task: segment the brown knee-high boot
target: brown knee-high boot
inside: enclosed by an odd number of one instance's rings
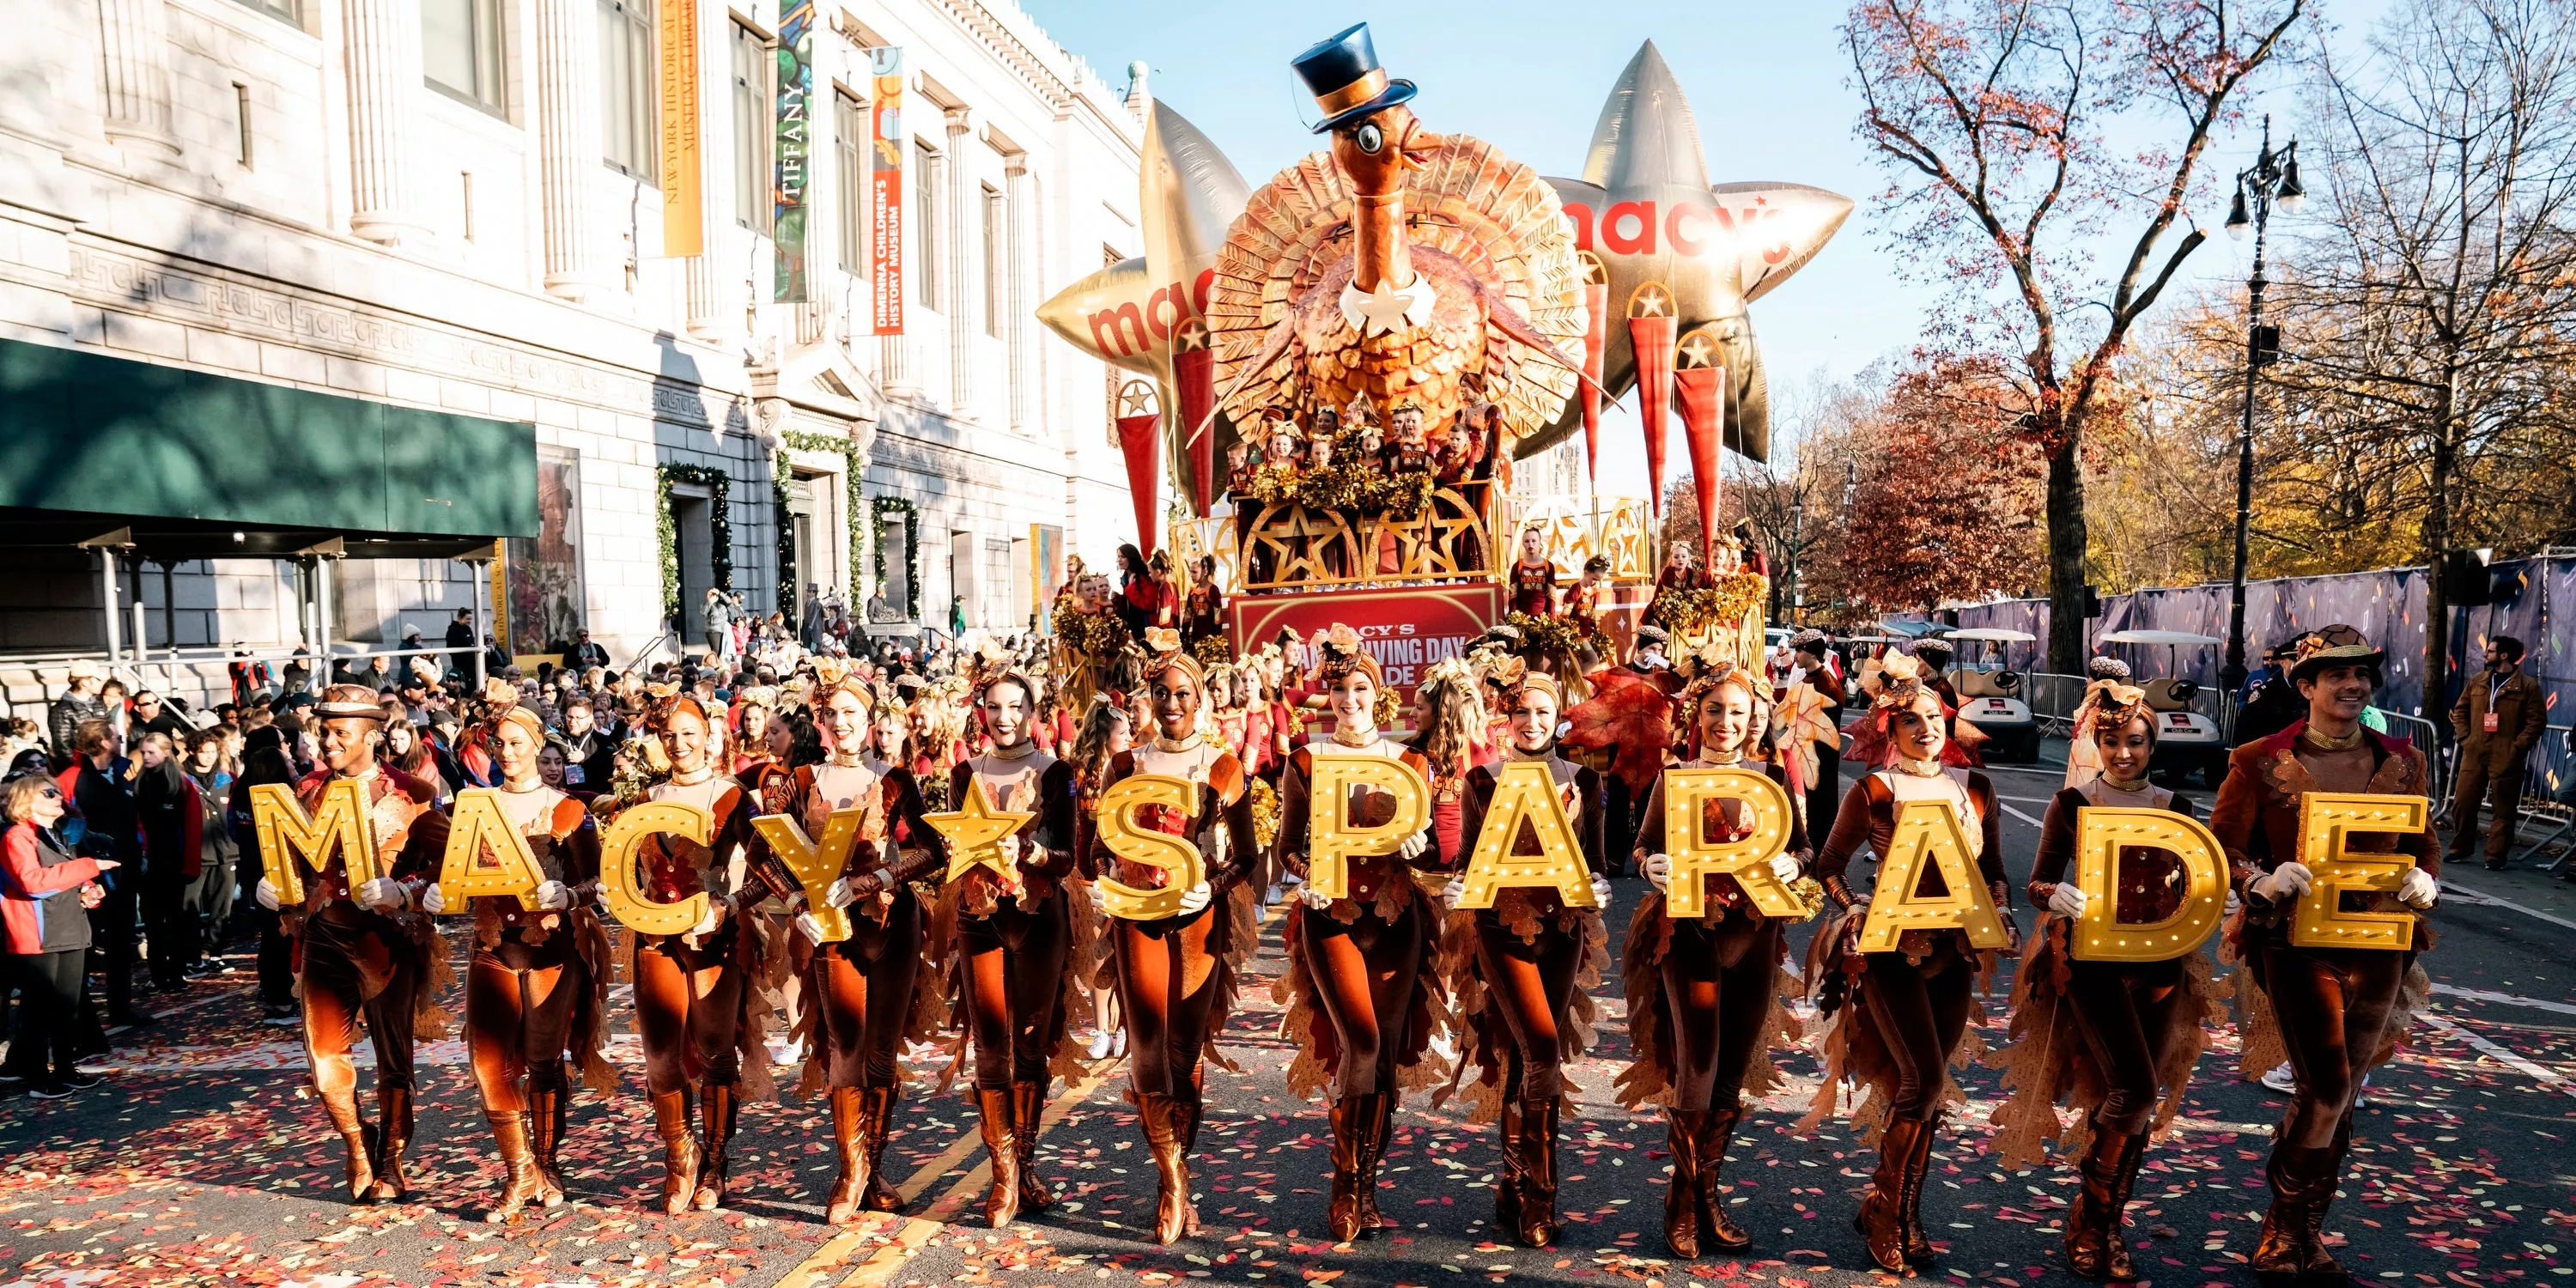
[[[1940,1119],[1937,1114],[1924,1121],[1920,1134],[1914,1139],[1903,1174],[1901,1211],[1904,1257],[1909,1264],[1918,1267],[1932,1265],[1938,1259],[1921,1219],[1920,1206],[1928,1171],[1930,1153],[1938,1134]]]
[[[366,1197],[372,1202],[399,1202],[411,1196],[403,1170],[404,1156],[413,1133],[415,1117],[412,1089],[380,1085],[378,1091],[380,1118],[376,1134],[378,1148],[373,1170],[375,1175]]]
[[[860,1197],[868,1181],[869,1161],[864,1148],[864,1090],[854,1087],[833,1087],[830,1091],[833,1130],[838,1171],[827,1198],[826,1222],[835,1225],[847,1224],[858,1215]]]
[[[1743,1112],[1740,1104],[1732,1108],[1710,1112],[1698,1143],[1698,1172],[1695,1189],[1696,1213],[1705,1242],[1713,1251],[1738,1252],[1750,1248],[1752,1238],[1726,1215],[1716,1188],[1732,1133]]]
[[[2307,1210],[2308,1248],[2304,1271],[2312,1288],[2321,1283],[2348,1282],[2349,1276],[2326,1249],[2324,1239],[2325,1218],[2338,1190],[2343,1161],[2350,1148],[2353,1131],[2353,1120],[2349,1108],[2339,1123],[2337,1132],[2329,1146],[2323,1168],[2323,1180]]]
[[[354,1089],[321,1095],[325,1109],[343,1142],[345,1178],[352,1203],[367,1203],[375,1182],[374,1161],[379,1151],[376,1128],[364,1122],[358,1109]]]
[[[2127,1134],[2106,1129],[2097,1123],[2088,1150],[2078,1164],[2079,1186],[2065,1213],[2062,1242],[2070,1270],[2081,1278],[2100,1278],[2105,1274],[2109,1257],[2109,1242],[2117,1225],[2114,1209],[2121,1157],[2128,1139]]]
[[[1700,1255],[1696,1199],[1699,1173],[1705,1162],[1699,1155],[1700,1141],[1707,1136],[1709,1112],[1669,1108],[1665,1111],[1671,1167],[1664,1212],[1664,1233],[1668,1249],[1678,1258],[1695,1258]]]
[[[1336,1242],[1347,1242],[1362,1236],[1362,1207],[1360,1191],[1367,1138],[1374,1128],[1379,1115],[1377,1104],[1383,1093],[1348,1093],[1330,1104],[1328,1114],[1332,1132],[1330,1195],[1328,1209],[1328,1226]]]
[[[1905,1255],[1904,1198],[1909,1162],[1920,1136],[1928,1132],[1929,1123],[1911,1118],[1893,1118],[1885,1125],[1879,1147],[1879,1158],[1871,1179],[1871,1190],[1863,1199],[1853,1225],[1863,1237],[1870,1257],[1880,1269],[1903,1275],[1910,1269]]]
[[[977,1088],[976,1094],[981,1120],[981,1137],[988,1151],[991,1184],[986,1203],[988,1224],[992,1229],[1005,1227],[1017,1216],[1019,1183],[1017,1150],[1010,1090]]]
[[[1562,1099],[1553,1095],[1542,1100],[1524,1101],[1521,1107],[1522,1133],[1523,1180],[1517,1236],[1525,1246],[1540,1248],[1550,1246],[1557,1234],[1556,1207],[1557,1178],[1555,1148]]]
[[[1372,1097],[1375,1107],[1374,1116],[1366,1123],[1359,1160],[1360,1170],[1354,1185],[1361,1238],[1375,1238],[1385,1224],[1378,1210],[1377,1173],[1391,1135],[1392,1122],[1398,1099],[1397,1092],[1379,1092]]]
[[[867,1211],[888,1212],[901,1211],[904,1199],[887,1178],[882,1161],[890,1130],[891,1115],[896,1101],[896,1088],[890,1086],[868,1088],[863,1091],[863,1134],[867,1163],[867,1177],[860,1205]]]
[[[666,1177],[663,1192],[663,1208],[666,1215],[677,1216],[689,1210],[695,1193],[700,1156],[689,1122],[688,1092],[684,1089],[653,1095],[651,1101],[658,1135],[665,1151]]]
[[[1050,1185],[1039,1177],[1035,1165],[1035,1154],[1042,1129],[1047,1087],[1045,1082],[1015,1082],[1011,1088],[1015,1137],[1018,1154],[1019,1205],[1022,1210],[1039,1211],[1052,1206],[1058,1198]]]
[[[551,1208],[561,1204],[566,1198],[558,1160],[567,1118],[567,1093],[560,1090],[540,1090],[530,1092],[530,1119],[534,1160],[538,1181],[538,1201],[541,1207]]]
[[[2265,1288],[2317,1288],[2309,1275],[2328,1280],[2341,1274],[2339,1266],[2327,1271],[2311,1271],[2312,1264],[2336,1265],[2319,1244],[2317,1230],[2321,1221],[2313,1211],[2329,1200],[2336,1183],[2332,1147],[2313,1149],[2283,1144],[2276,1145],[2266,1167],[2266,1179],[2273,1194],[2250,1265]]]
[[[2140,1132],[2126,1134],[2124,1147],[2116,1163],[2116,1180],[2103,1224],[2107,1232],[2106,1242],[2105,1277],[2115,1281],[2133,1281],[2139,1277],[2123,1235],[2126,1207],[2143,1160],[2148,1134]]]
[[[1169,1245],[1192,1233],[1197,1222],[1189,1194],[1191,1179],[1187,1168],[1185,1110],[1176,1097],[1154,1094],[1140,1094],[1136,1098],[1140,1125],[1157,1169],[1158,1189],[1154,1237],[1159,1244]]]
[[[1522,1186],[1519,1173],[1523,1165],[1521,1140],[1524,1129],[1520,1101],[1508,1096],[1502,1100],[1498,1113],[1498,1161],[1495,1187],[1494,1227],[1498,1234],[1516,1231],[1519,1227]]]
[[[701,1163],[693,1196],[693,1207],[700,1212],[717,1209],[723,1201],[728,1172],[727,1149],[738,1122],[737,1088],[730,1084],[715,1084],[706,1089],[702,1104]]]
[[[529,1115],[527,1111],[487,1112],[504,1168],[505,1187],[500,1199],[487,1215],[486,1220],[493,1223],[514,1223],[520,1219],[527,1204],[538,1196],[537,1175],[530,1143]]]

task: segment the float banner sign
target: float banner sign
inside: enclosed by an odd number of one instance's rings
[[[1250,652],[1288,628],[1303,642],[1339,621],[1360,632],[1363,647],[1378,660],[1387,686],[1398,691],[1399,701],[1409,708],[1415,687],[1431,666],[1443,660],[1463,656],[1469,644],[1502,616],[1502,593],[1498,584],[1410,588],[1399,591],[1361,590],[1236,597],[1228,603],[1237,653]]]
[[[904,138],[901,117],[904,91],[903,50],[899,47],[881,47],[868,50],[873,90],[869,113],[871,141],[867,207],[867,274],[873,335],[890,336],[904,333],[902,181],[904,170]]]
[[[657,8],[660,92],[660,173],[663,196],[663,254],[667,257],[691,257],[703,252],[703,213],[698,25],[698,0],[661,0]]]
[[[774,147],[775,167],[773,224],[775,275],[773,302],[808,302],[806,242],[810,171],[814,0],[782,0],[777,50],[777,80]]]

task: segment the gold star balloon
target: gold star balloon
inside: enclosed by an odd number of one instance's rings
[[[975,866],[986,867],[1015,887],[1019,879],[1014,864],[1004,857],[999,844],[1002,839],[1015,834],[1037,815],[1033,812],[996,810],[980,779],[971,777],[959,811],[925,814],[922,819],[940,833],[947,845],[948,859],[945,880],[953,881]]]
[[[1723,374],[1723,443],[1758,461],[1768,461],[1767,388],[1746,305],[1779,285],[1820,250],[1852,210],[1852,200],[1822,189],[1795,184],[1756,182],[1710,185],[1696,121],[1675,77],[1650,40],[1622,71],[1601,111],[1581,179],[1549,178],[1574,226],[1578,251],[1588,257],[1591,327],[1586,350],[1597,380],[1613,398],[1646,383],[1672,393],[1673,349],[1682,337],[1704,335],[1715,352],[1698,355],[1695,368]],[[1597,458],[1598,401],[1578,397],[1551,426],[1521,442],[1520,456],[1552,446],[1582,427]],[[1663,406],[1640,407],[1648,430],[1651,480],[1660,505]],[[1642,292],[1670,297],[1648,301],[1632,298]],[[1688,422],[1699,409],[1682,407]]]

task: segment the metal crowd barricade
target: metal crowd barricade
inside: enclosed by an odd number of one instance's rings
[[[2032,672],[2027,675],[2026,701],[2044,736],[2071,737],[2074,712],[2081,702],[2088,682],[2084,677],[2049,673]]]
[[[2542,833],[2519,853],[2518,858],[2527,859],[2576,830],[2576,750],[2570,747],[2571,728],[2565,725],[2548,725],[2529,758],[2520,808],[2524,818],[2540,825]],[[2542,869],[2556,873],[2576,856],[2576,848],[2569,848]]]
[[[2426,758],[2434,817],[2438,819],[2447,812],[2455,751],[2446,746],[2439,727],[2432,721],[2422,717],[2398,713],[2374,707],[2373,711],[2388,733],[2409,739]]]

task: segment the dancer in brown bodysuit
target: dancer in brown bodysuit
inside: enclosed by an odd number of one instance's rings
[[[1752,1238],[1727,1216],[1718,1197],[1718,1176],[1748,1091],[1758,1098],[1781,1080],[1773,1068],[1748,1085],[1755,1060],[1775,1036],[1794,1037],[1798,1029],[1779,1002],[1789,977],[1784,923],[1757,910],[1733,876],[1702,875],[1703,915],[1683,921],[1666,912],[1672,862],[1664,851],[1665,781],[1659,777],[1642,810],[1632,851],[1652,887],[1633,916],[1625,943],[1624,980],[1634,1060],[1618,1081],[1620,1101],[1634,1111],[1651,1104],[1663,1106],[1672,1165],[1663,1225],[1668,1249],[1679,1258],[1748,1249]],[[1763,697],[1758,677],[1740,668],[1724,666],[1693,681],[1677,705],[1689,723],[1695,754],[1666,771],[1733,766],[1758,771],[1786,786],[1781,766],[1747,759],[1759,738]],[[1712,842],[1742,837],[1752,828],[1738,801],[1709,801],[1703,811],[1701,837]],[[1787,850],[1771,863],[1782,882],[1797,881],[1810,845],[1795,809]]]
[[[1951,762],[1958,753],[1944,734],[1947,711],[1907,657],[1894,657],[1881,670],[1871,712],[1856,729],[1854,753],[1881,768],[1851,787],[1815,865],[1815,874],[1840,912],[1811,942],[1807,975],[1822,1013],[1835,1019],[1826,1043],[1826,1077],[1808,1124],[1822,1119],[1844,1077],[1856,1078],[1871,1096],[1854,1111],[1857,1124],[1885,1114],[1879,1162],[1855,1223],[1877,1265],[1896,1274],[1936,1258],[1918,1212],[1941,1107],[1958,1094],[1945,1071],[1965,1035],[1975,978],[1992,970],[1993,953],[1973,948],[1963,930],[1908,931],[1896,951],[1863,953],[1856,947],[1871,898],[1850,886],[1845,873],[1862,846],[1884,858],[1900,803],[1939,799],[1953,805],[1998,914],[2010,907],[2001,861],[2000,812],[1986,776]],[[1938,873],[1926,871],[1921,889],[1939,885]]]
[[[1330,900],[1305,883],[1283,929],[1290,965],[1273,989],[1275,998],[1289,1007],[1282,1031],[1302,1047],[1287,1076],[1292,1094],[1326,1093],[1334,1141],[1329,1226],[1337,1241],[1373,1235],[1383,1225],[1376,1206],[1376,1170],[1388,1138],[1400,1084],[1430,1086],[1433,1072],[1420,1066],[1434,1025],[1446,1009],[1437,972],[1434,904],[1416,886],[1411,865],[1433,847],[1428,826],[1393,856],[1351,860],[1347,898]],[[1331,735],[1293,750],[1283,783],[1281,828],[1273,843],[1276,862],[1303,879],[1308,876],[1311,781],[1315,760],[1338,755],[1403,759],[1429,777],[1422,754],[1378,732],[1374,711],[1381,677],[1377,661],[1360,649],[1357,633],[1337,622],[1323,643],[1318,678],[1336,727]],[[1393,803],[1363,800],[1350,811],[1356,823],[1386,818]]]
[[[601,1055],[609,944],[594,906],[600,858],[598,833],[582,804],[540,781],[536,754],[544,745],[544,725],[532,711],[513,703],[489,714],[485,731],[501,781],[503,815],[525,839],[541,877],[533,912],[513,896],[471,898],[474,939],[467,975],[464,1014],[473,1076],[505,1168],[505,1191],[487,1219],[515,1222],[530,1201],[552,1208],[565,1198],[556,1158],[567,1120],[566,1051],[576,1052],[592,1085],[607,1093],[615,1082]],[[449,911],[451,900],[433,882],[422,895],[422,907],[433,913]]]
[[[2332,625],[2297,640],[2287,678],[2307,704],[2307,718],[2268,738],[2236,748],[2213,810],[2210,828],[2225,848],[2246,907],[2228,926],[2229,945],[2247,968],[2239,1002],[2245,1033],[2242,1058],[2248,1068],[2265,1067],[2283,1047],[2296,1075],[2295,1089],[2265,1169],[2272,1199],[2251,1264],[2265,1285],[2339,1283],[2347,1276],[2323,1246],[2323,1226],[2352,1137],[2354,1093],[2367,1071],[2388,1059],[2430,987],[2414,958],[2427,944],[2428,928],[2418,920],[2407,950],[2298,947],[2289,942],[2295,908],[2315,877],[2299,859],[2301,799],[2313,791],[2420,797],[2428,792],[2425,759],[2410,743],[2373,732],[2359,722],[2381,680],[2382,654],[2349,625]],[[2425,914],[2438,902],[2441,855],[2430,834],[2353,834],[2346,849],[2411,855],[2415,861],[2394,895],[2347,893],[2343,906]]]
[[[1149,921],[1109,919],[1108,932],[1122,1012],[1130,1039],[1132,1096],[1158,1171],[1157,1242],[1168,1244],[1197,1231],[1187,1162],[1202,1114],[1203,1057],[1212,1050],[1234,1002],[1236,973],[1253,948],[1256,931],[1249,889],[1240,884],[1255,853],[1251,800],[1241,762],[1202,728],[1207,718],[1200,663],[1176,650],[1147,662],[1145,678],[1156,719],[1156,737],[1111,758],[1101,791],[1137,773],[1186,779],[1197,797],[1187,812],[1152,806],[1139,815],[1152,829],[1187,839],[1199,849],[1206,870],[1204,880],[1183,894],[1179,916]],[[1139,888],[1162,889],[1171,877],[1167,870],[1120,860],[1096,839],[1086,860],[1090,873]]]
[[[1478,765],[1467,772],[1460,844],[1448,859],[1454,875],[1442,895],[1452,912],[1444,933],[1444,967],[1463,1021],[1459,1074],[1471,1063],[1478,1067],[1478,1091],[1493,1096],[1502,1159],[1495,1188],[1497,1227],[1530,1247],[1547,1247],[1557,1235],[1555,1142],[1567,1090],[1561,1065],[1586,1050],[1593,1032],[1590,989],[1609,963],[1602,913],[1611,900],[1604,854],[1602,787],[1599,774],[1556,755],[1559,692],[1550,676],[1525,671],[1519,658],[1507,658],[1494,666],[1508,725],[1507,758],[1543,764],[1565,806],[1593,892],[1596,908],[1568,908],[1555,890],[1511,886],[1496,892],[1493,908],[1456,912],[1465,884],[1464,872],[1503,772],[1500,765]],[[1518,835],[1505,842],[1509,855],[1538,853]]]
[[[2013,1097],[1994,1114],[2002,1165],[2017,1170],[2045,1161],[2044,1141],[2060,1134],[2055,1102],[2062,1094],[2085,1112],[2067,1137],[2066,1154],[2079,1158],[2080,1189],[2068,1208],[2062,1239],[2070,1268],[2081,1277],[2132,1281],[2138,1274],[2121,1234],[2122,1216],[2152,1132],[2179,1111],[2192,1067],[2205,1045],[2204,1021],[2221,1018],[2205,952],[2159,962],[2082,961],[2072,958],[2072,931],[2091,899],[2070,880],[2080,811],[2088,807],[2160,809],[2191,817],[2191,802],[2147,780],[2155,743],[2155,719],[2140,690],[2113,678],[2093,681],[2076,713],[2074,733],[2094,754],[2070,757],[2072,782],[2053,797],[2043,819],[2037,855],[2026,893],[2045,914],[2016,973],[2011,1045],[1988,1061],[2003,1068]],[[2116,900],[2118,921],[2136,924],[2160,922],[2175,913],[2186,890],[2177,859],[2164,850],[2124,847]]]
[[[966,803],[970,784],[980,784],[992,808],[1038,815],[1001,845],[1016,874],[1008,883],[983,866],[971,869],[951,885],[958,958],[964,971],[961,998],[972,1045],[975,1094],[992,1168],[985,1214],[995,1229],[1008,1224],[1023,1206],[1035,1210],[1053,1205],[1056,1195],[1034,1171],[1034,1155],[1055,1060],[1062,1051],[1076,982],[1068,964],[1080,957],[1065,883],[1073,874],[1075,794],[1070,763],[1038,750],[1030,736],[1037,686],[1013,670],[981,675],[972,690],[992,749],[953,768],[947,798],[952,812]]]
[[[297,985],[312,1083],[346,1149],[345,1172],[353,1202],[397,1201],[409,1195],[401,1164],[414,1124],[414,1039],[444,1035],[446,1020],[435,999],[449,972],[430,917],[417,910],[417,898],[442,862],[448,824],[426,784],[378,761],[385,715],[375,690],[355,684],[329,686],[316,707],[324,766],[296,784],[297,799],[308,813],[318,809],[332,780],[359,779],[369,804],[378,876],[353,888],[335,853],[319,871],[308,865],[301,874],[307,897],[294,908],[281,909],[278,891],[263,877],[255,892],[261,906],[282,912],[281,928],[294,942]],[[355,1101],[356,1070],[350,1052],[362,1014],[375,1052],[380,1125],[365,1123]]]

